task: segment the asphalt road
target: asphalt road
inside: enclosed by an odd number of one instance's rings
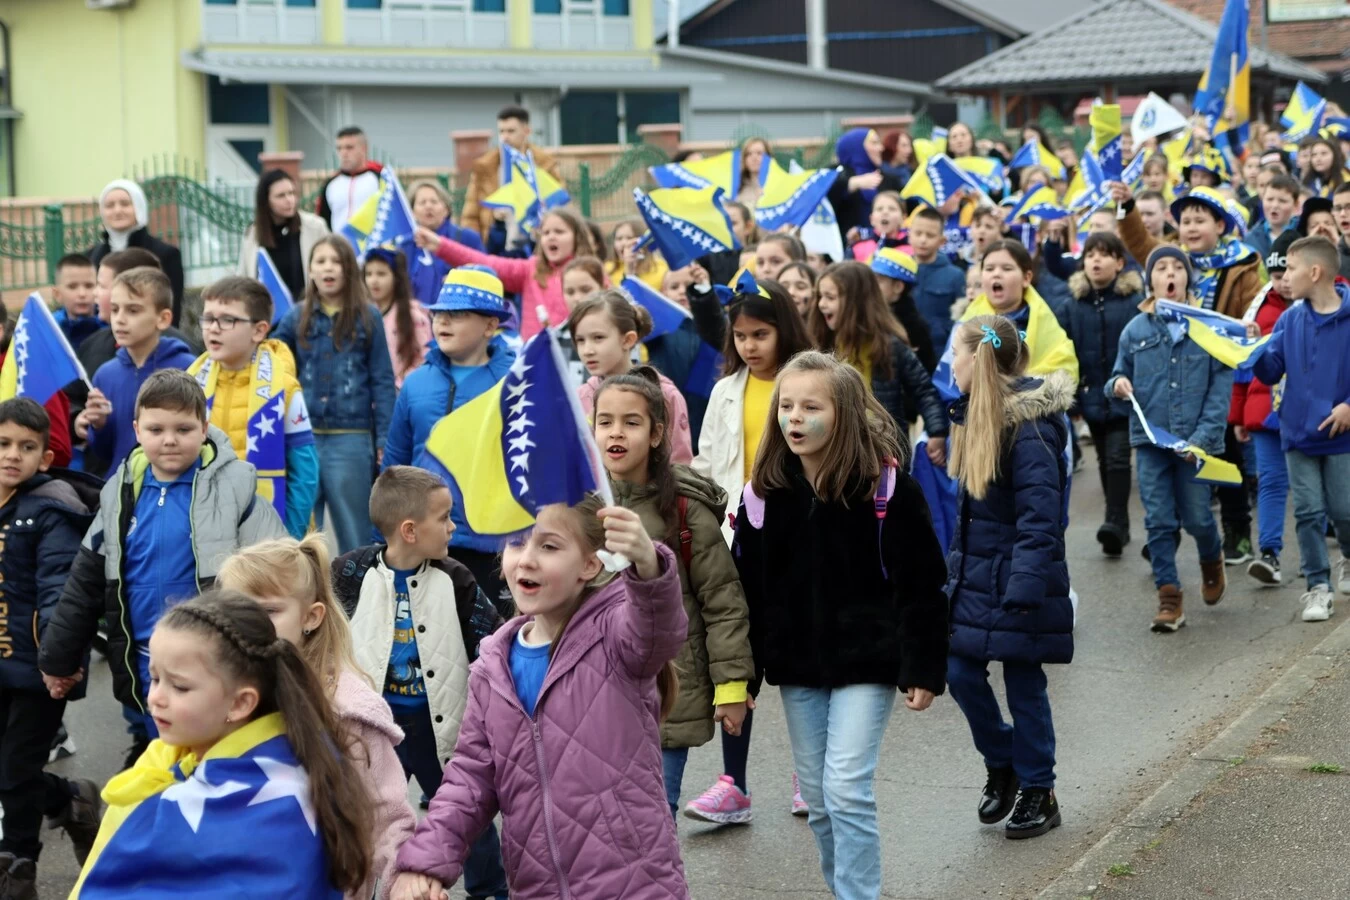
[[[1075,481],[1068,546],[1073,583],[1081,598],[1075,663],[1050,669],[1050,687],[1058,737],[1058,790],[1065,826],[1038,840],[1007,842],[999,828],[980,826],[973,810],[985,775],[963,718],[949,697],[940,698],[929,711],[914,714],[898,704],[883,746],[876,787],[884,849],[885,898],[1029,898],[1097,840],[1109,825],[1164,779],[1171,767],[1275,678],[1286,661],[1304,653],[1334,625],[1305,625],[1298,620],[1300,585],[1260,590],[1235,569],[1228,599],[1210,609],[1199,602],[1199,573],[1193,543],[1187,538],[1180,556],[1190,624],[1175,635],[1154,635],[1147,628],[1156,606],[1149,568],[1138,555],[1143,517],[1136,504],[1133,514],[1135,540],[1121,560],[1103,560],[1094,539],[1103,502],[1089,450],[1086,465]],[[810,828],[789,814],[791,754],[776,690],[766,688],[757,711],[749,774],[756,818],[750,826],[719,829],[682,819],[678,828],[693,898],[826,898]],[[66,720],[78,746],[77,755],[52,767],[66,774],[103,780],[114,773],[128,744],[117,705],[112,701],[106,666],[95,667],[88,699],[71,706]],[[40,863],[39,884],[43,899],[64,896],[78,875],[68,841],[53,835]],[[685,802],[710,784],[722,767],[716,742],[692,752],[683,785]],[[1298,571],[1290,523],[1285,573]]]

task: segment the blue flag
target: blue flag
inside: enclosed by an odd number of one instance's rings
[[[259,247],[257,251],[257,279],[268,291],[272,298],[273,304],[272,324],[276,324],[295,305],[290,290],[278,272],[266,248]]]
[[[1047,169],[1053,179],[1062,179],[1066,177],[1066,170],[1064,164],[1052,152],[1035,140],[1022,145],[1016,152],[1006,168],[1009,172],[1016,169],[1035,166]]]
[[[342,233],[353,245],[359,258],[363,258],[368,248],[387,244],[394,245],[415,232],[416,226],[410,207],[397,177],[391,168],[382,170],[380,188],[351,216],[343,227]]]
[[[1120,180],[1133,191],[1139,190],[1142,186],[1143,169],[1149,155],[1144,149],[1140,148],[1126,167],[1122,170]]]
[[[754,211],[755,220],[760,228],[774,231],[786,225],[799,227],[811,219],[817,207],[824,201],[840,172],[840,168],[822,169],[793,172],[786,171],[770,156],[766,156],[761,168],[759,181],[763,191]]]
[[[653,329],[644,342],[677,331],[684,323],[692,318],[690,311],[660,294],[640,280],[626,276],[618,286],[628,294],[632,301],[646,309],[652,317]]]
[[[943,437],[931,437],[924,431],[915,443],[911,464],[911,475],[923,492],[944,557],[949,550],[957,526],[958,512],[957,498],[959,486],[957,480],[950,477],[945,469],[933,465],[926,452],[926,443],[933,440],[946,441]]]
[[[69,342],[40,295],[35,291],[26,300],[15,326],[10,348],[0,372],[0,401],[22,396],[43,404],[66,385],[77,380],[88,382],[86,374]]]
[[[1250,0],[1226,0],[1210,62],[1200,81],[1193,103],[1194,112],[1203,117],[1216,147],[1237,154],[1242,152],[1247,141],[1250,118],[1250,78],[1251,70],[1248,51],[1248,30],[1250,19]]]
[[[741,245],[733,232],[730,218],[723,204],[724,193],[718,186],[699,189],[687,188],[657,189],[645,194],[638,188],[634,189],[634,200],[649,229],[650,239],[660,251],[671,269],[682,268],[700,257],[719,251],[740,249]]]
[[[1042,185],[1024,193],[1018,203],[1010,209],[1005,221],[1012,222],[1018,219],[1035,219],[1047,221],[1059,219],[1069,216],[1068,211],[1059,204],[1056,193],[1052,187]]]
[[[1250,370],[1263,353],[1270,340],[1271,334],[1253,338],[1248,336],[1244,322],[1210,310],[1159,299],[1153,311],[1158,318],[1183,325],[1188,336],[1211,356],[1223,364],[1240,372]]]
[[[738,148],[704,159],[650,167],[648,171],[658,186],[664,188],[690,187],[698,189],[712,186],[721,187],[727,196],[734,197],[739,193],[742,168],[741,153]]]

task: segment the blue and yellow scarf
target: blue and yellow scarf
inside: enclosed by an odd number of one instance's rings
[[[1210,309],[1214,308],[1219,280],[1222,270],[1255,257],[1256,253],[1250,246],[1232,237],[1221,238],[1219,244],[1210,253],[1197,253],[1187,250],[1195,272],[1195,283],[1192,287],[1192,293],[1200,299],[1203,308]]]

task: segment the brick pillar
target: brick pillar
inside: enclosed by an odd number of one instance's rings
[[[450,131],[450,137],[454,146],[454,169],[462,183],[466,183],[474,162],[491,149],[491,142],[494,132],[489,130]]]
[[[670,157],[679,152],[682,134],[682,126],[678,123],[652,123],[638,126],[637,132],[642,142],[660,148]]]
[[[915,118],[907,113],[901,115],[880,115],[853,117],[841,120],[841,125],[845,130],[861,127],[874,130],[884,139],[887,133],[900,131],[909,132]]]
[[[301,177],[301,166],[304,156],[303,151],[265,151],[258,154],[258,161],[263,172],[273,169],[279,169],[285,172],[295,184],[299,185]]]

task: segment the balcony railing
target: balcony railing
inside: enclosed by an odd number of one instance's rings
[[[208,43],[314,44],[319,42],[319,14],[315,4],[303,5],[293,0],[205,0],[203,10],[203,38]]]
[[[605,0],[561,0],[558,14],[535,14],[532,19],[533,45],[540,49],[595,50],[629,50],[635,47],[631,16],[607,14]]]
[[[506,13],[475,11],[473,0],[384,0],[379,9],[364,9],[348,7],[345,12],[346,41],[350,45],[362,46],[447,47],[486,49],[509,47],[509,33]]]

